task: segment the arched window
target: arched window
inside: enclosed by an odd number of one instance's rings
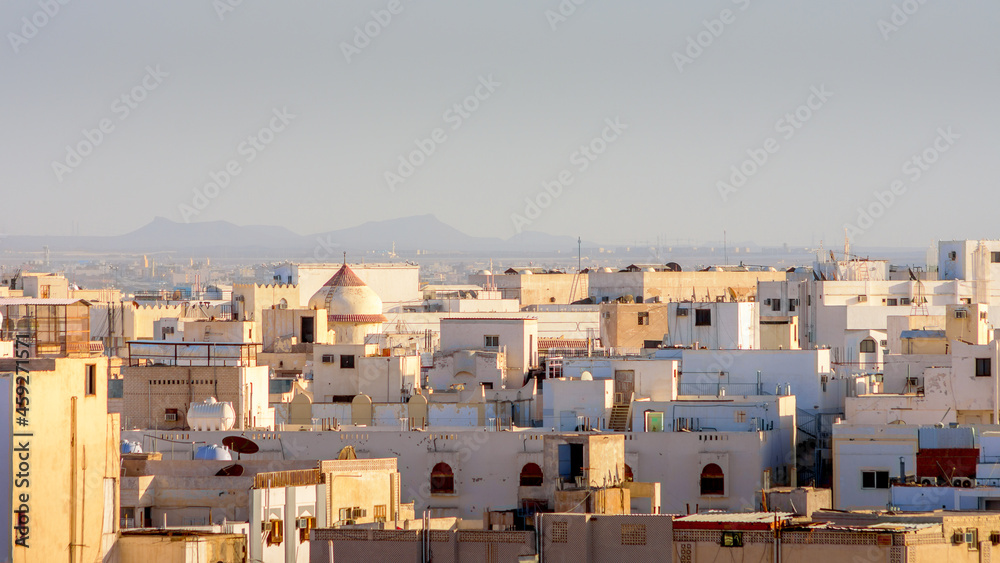
[[[524,465],[520,474],[520,486],[536,487],[543,485],[543,473],[540,467],[534,463],[528,463]]]
[[[860,353],[876,353],[876,343],[874,339],[870,338],[866,338],[860,342]]]
[[[631,467],[626,463],[624,466],[624,480],[627,482],[631,482],[634,480],[633,471]]]
[[[286,299],[283,298],[277,303],[276,308],[279,309],[287,309],[288,305]]]
[[[454,474],[452,468],[446,463],[440,462],[433,467],[430,481],[432,494],[449,494],[454,493]]]
[[[716,464],[708,464],[703,469],[701,473],[700,483],[701,495],[725,495],[725,477],[720,467]]]

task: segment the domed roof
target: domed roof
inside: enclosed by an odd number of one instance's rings
[[[382,301],[377,294],[360,279],[347,264],[344,264],[309,301],[308,306],[315,309],[322,308],[327,310],[329,322],[354,323],[381,323],[387,320],[382,313]]]

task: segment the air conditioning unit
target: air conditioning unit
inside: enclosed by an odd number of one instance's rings
[[[166,409],[165,416],[165,421],[172,422],[176,422],[178,419],[178,413],[177,409]]]
[[[955,318],[958,319],[962,319],[967,318],[968,314],[967,310],[962,309],[958,309],[956,310],[955,311]]]
[[[860,304],[860,302],[867,302],[868,298],[868,296],[866,295],[859,295],[857,296],[857,300]]]
[[[296,519],[296,527],[299,529],[306,529],[311,528],[309,521],[313,519],[309,517],[301,517]]]
[[[989,537],[990,542],[995,545],[1000,544],[1000,532],[996,531],[991,531]]]
[[[921,486],[937,486],[937,481],[938,483],[937,477],[919,477],[918,480]]]
[[[366,517],[367,513],[367,510],[362,508],[355,507],[353,510],[352,516],[354,519]]]
[[[772,299],[768,298],[764,300],[764,304],[770,306],[772,302]]]
[[[261,530],[263,533],[267,533],[269,534],[272,530],[272,522],[270,521],[265,521],[261,523]]]
[[[684,317],[688,316],[688,309],[686,308],[678,308],[677,311],[676,315],[679,317]]]
[[[952,540],[954,544],[963,544],[965,541],[965,536],[964,532],[960,529],[955,529],[953,532],[953,536]]]
[[[332,354],[323,354],[321,358],[321,362],[324,363],[333,363],[335,359],[334,355]]]

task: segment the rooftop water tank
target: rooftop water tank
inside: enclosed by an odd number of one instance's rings
[[[138,454],[143,452],[140,442],[125,440],[121,440],[120,453],[123,454]]]
[[[229,450],[216,444],[199,447],[194,456],[194,460],[223,460],[227,461],[232,459]]]
[[[213,397],[209,397],[204,403],[192,403],[187,415],[187,421],[192,430],[201,431],[211,430],[215,431],[228,430],[232,429],[236,420],[235,412],[230,402],[219,402]]]

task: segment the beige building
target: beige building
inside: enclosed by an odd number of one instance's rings
[[[257,344],[245,344],[143,341],[129,343],[128,367],[123,367],[122,423],[128,428],[185,430],[191,428],[186,419],[188,410],[192,403],[200,403],[212,397],[221,402],[230,402],[236,413],[235,429],[273,428],[273,411],[268,404],[269,382],[269,367],[256,364]]]
[[[605,348],[621,350],[635,350],[645,348],[656,348],[661,344],[668,333],[668,303],[602,303],[600,307],[600,327],[601,342]]]
[[[413,504],[402,504],[400,497],[400,479],[396,459],[351,459],[354,450],[348,450],[344,459],[320,461],[317,468],[256,474],[251,492],[250,525],[251,532],[250,561],[305,563],[309,561],[313,530],[335,526],[384,524],[392,528],[403,521],[413,518]]]
[[[63,561],[100,561],[110,552],[118,532],[119,416],[107,414],[107,358],[94,357],[0,359],[0,394],[9,406],[3,427],[4,449],[11,456],[0,489],[0,497],[9,499],[9,506],[0,517],[7,532],[0,546],[0,558],[16,562]],[[27,346],[15,346],[15,355],[27,350]]]
[[[523,269],[510,269],[505,274],[495,275],[485,271],[469,276],[469,283],[480,287],[497,289],[503,299],[517,299],[522,307],[533,305],[569,304],[588,297],[588,276],[584,274],[563,273],[525,268]]]

